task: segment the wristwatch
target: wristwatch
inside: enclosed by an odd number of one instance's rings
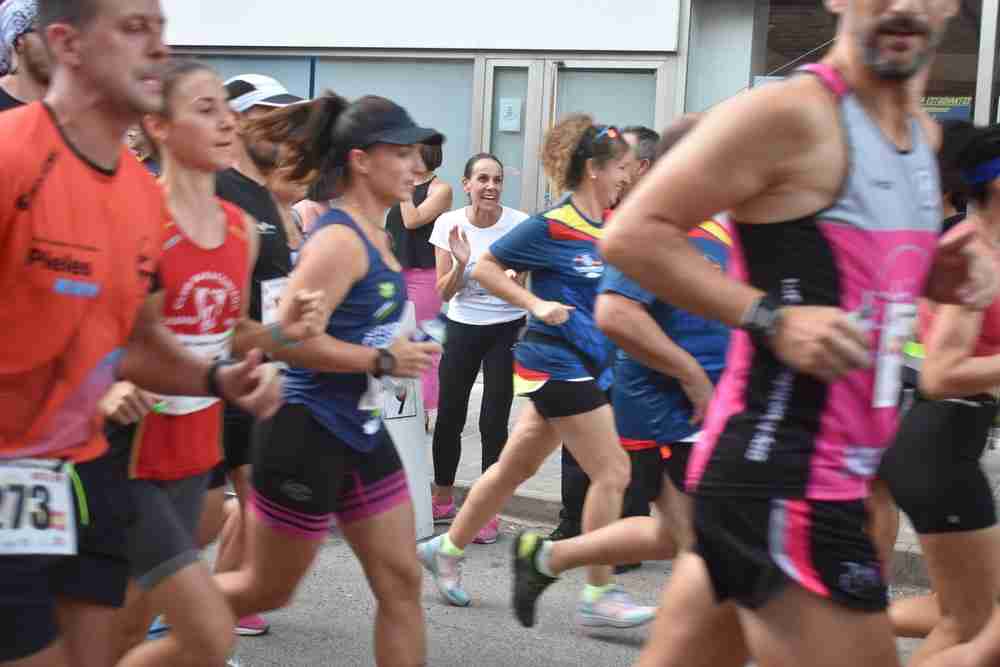
[[[770,294],[766,294],[753,303],[744,315],[738,327],[748,333],[757,347],[768,347],[778,329],[782,315],[783,305],[778,297]]]
[[[377,350],[377,356],[372,376],[379,379],[385,375],[390,375],[395,371],[397,363],[395,356],[386,350],[381,348]]]

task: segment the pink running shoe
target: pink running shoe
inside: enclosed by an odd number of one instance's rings
[[[474,543],[479,544],[492,544],[498,541],[499,527],[499,519],[495,516],[481,529],[473,540]]]
[[[435,524],[450,524],[457,514],[457,509],[453,498],[444,503],[439,503],[434,499],[432,499],[432,506],[433,520]]]
[[[268,622],[259,615],[253,615],[239,619],[234,629],[235,634],[242,636],[259,636],[268,633],[270,627]]]

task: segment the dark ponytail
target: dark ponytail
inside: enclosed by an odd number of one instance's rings
[[[335,151],[333,130],[338,119],[349,106],[348,100],[330,91],[314,100],[288,106],[247,121],[245,131],[252,141],[262,141],[280,145],[285,149],[281,166],[291,168],[289,179],[300,182],[314,182],[320,174],[327,174],[334,170],[339,151]]]

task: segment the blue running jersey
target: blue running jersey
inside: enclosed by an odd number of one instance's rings
[[[612,373],[607,361],[611,343],[597,327],[594,318],[594,305],[605,266],[596,246],[604,231],[603,223],[588,219],[567,198],[553,208],[527,219],[490,247],[490,252],[502,264],[519,272],[532,271],[531,290],[538,298],[575,307],[566,323],[553,327],[533,317],[529,318],[528,331],[563,340],[567,347],[537,342],[522,342],[514,349],[517,365],[533,372],[536,378],[545,377],[540,383],[534,381],[532,387],[519,386],[519,393],[528,393],[542,386],[545,380],[578,380],[594,376],[586,366],[606,369],[596,379],[603,390],[610,386]]]
[[[699,428],[690,424],[693,407],[677,380],[644,366],[619,348],[615,354],[612,400],[619,435],[628,448],[670,444],[692,435]],[[668,337],[695,358],[715,385],[718,381],[724,368],[730,330],[722,323],[700,317],[661,301],[613,267],[609,267],[599,289],[601,293],[613,292],[642,304]],[[707,259],[723,271],[727,269],[731,239],[725,229],[717,222],[706,222],[689,233],[689,240]]]

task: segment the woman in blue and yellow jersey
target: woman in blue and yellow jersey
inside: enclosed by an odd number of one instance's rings
[[[479,260],[472,277],[501,299],[531,313],[527,333],[515,351],[515,391],[532,399],[519,414],[518,422],[499,459],[474,486],[448,533],[420,546],[420,556],[447,602],[463,607],[471,602],[460,581],[463,551],[481,529],[560,444],[565,443],[592,481],[584,508],[583,528],[591,531],[618,519],[630,474],[629,459],[620,445],[606,393],[611,383],[610,344],[594,323],[594,305],[605,266],[595,245],[603,233],[602,212],[618,199],[629,178],[625,167],[629,148],[615,127],[595,125],[590,115],[569,115],[547,133],[542,157],[546,173],[557,192],[570,191],[556,206],[528,219],[493,245]],[[577,621],[580,625],[625,628],[644,624],[653,618],[654,609],[636,605],[622,590],[611,583],[609,567],[593,567],[577,610]],[[524,288],[518,274],[531,272],[531,289]]]

